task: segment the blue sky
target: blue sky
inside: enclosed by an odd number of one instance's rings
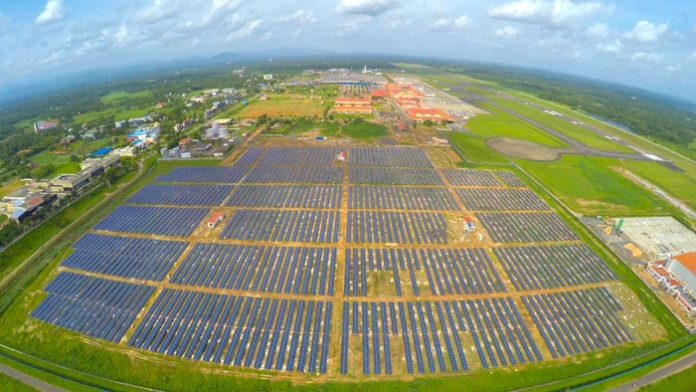
[[[240,52],[282,48],[311,48],[341,53],[380,53],[447,57],[533,67],[618,82],[696,100],[696,5],[692,0],[634,1],[622,0],[430,0],[253,0],[0,0],[0,87],[41,76],[97,68],[112,68],[151,61],[213,55],[222,51]]]

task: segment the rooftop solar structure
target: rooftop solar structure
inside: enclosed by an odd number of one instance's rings
[[[135,206],[120,206],[113,212],[94,227],[95,230],[170,236],[186,237],[191,235],[208,213],[208,209],[200,208],[143,207]]]
[[[242,178],[248,169],[249,165],[237,165],[230,167],[179,167],[167,174],[158,177],[154,182],[183,183],[212,183],[229,184],[238,183]]]
[[[425,153],[421,149],[404,147],[377,148],[371,147],[366,147],[362,148],[351,148],[349,154],[349,164],[359,166],[379,166],[402,167],[421,167],[428,168],[433,166]]]
[[[321,147],[316,148],[310,147],[290,147],[286,148],[272,148],[268,150],[260,165],[329,165],[333,163],[339,151],[338,149]]]
[[[148,185],[142,189],[128,200],[129,203],[136,204],[170,205],[175,206],[219,206],[229,194],[233,186],[215,185]]]
[[[166,275],[187,246],[187,242],[138,239],[91,234],[86,234],[75,246],[75,251],[61,264],[66,267],[97,273],[136,279],[162,281]]]
[[[48,295],[32,313],[32,317],[54,325],[97,338],[115,342],[120,340],[134,321],[138,313],[155,291],[154,287],[111,281],[63,272],[46,288]]]

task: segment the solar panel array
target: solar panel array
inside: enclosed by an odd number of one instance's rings
[[[122,338],[154,291],[154,287],[138,285],[88,277],[71,273],[62,273],[46,287],[47,297],[32,313],[32,317],[43,321],[97,338],[117,342]]]
[[[620,316],[621,305],[607,288],[587,289],[615,281],[616,277],[552,210],[511,172],[434,168],[424,150],[411,147],[300,147],[277,148],[249,148],[232,167],[182,167],[160,177],[117,208],[74,245],[74,251],[62,263],[63,271],[46,288],[46,297],[32,314],[36,319],[100,339],[174,357],[252,369],[322,374],[369,375],[445,373],[519,365],[598,350],[633,340],[632,333]],[[483,245],[460,242],[461,215],[472,216],[482,225]],[[226,214],[216,230],[203,225],[214,210]],[[337,163],[337,154],[348,151],[348,163]]]

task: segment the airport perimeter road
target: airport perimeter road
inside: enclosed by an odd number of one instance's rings
[[[8,366],[0,364],[0,373],[4,374],[21,382],[39,391],[44,392],[65,392],[65,390],[23,373]]]
[[[696,351],[687,356],[669,364],[630,382],[613,389],[614,392],[627,392],[636,391],[643,387],[645,387],[667,377],[696,365]]]

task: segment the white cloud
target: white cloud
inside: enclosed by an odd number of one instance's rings
[[[517,0],[500,5],[489,9],[488,14],[492,18],[508,20],[532,24],[546,25],[560,27],[571,27],[581,20],[593,15],[606,8],[599,1],[576,2],[569,0]]]
[[[468,26],[471,22],[470,18],[466,15],[461,15],[461,16],[454,20],[454,26],[458,28],[463,28]]]
[[[387,29],[392,30],[399,29],[412,25],[415,21],[415,19],[410,17],[396,17],[394,18],[390,18],[386,21],[386,25]]]
[[[344,35],[348,33],[354,32],[362,28],[365,23],[370,20],[370,16],[359,16],[349,20],[345,22],[341,25],[340,34]]]
[[[656,43],[669,28],[669,23],[662,23],[656,24],[642,19],[641,21],[637,22],[632,30],[623,35],[627,38],[642,43]]]
[[[317,24],[318,20],[313,11],[307,11],[300,9],[293,14],[284,16],[278,19],[280,23],[281,22],[286,23],[290,23],[302,25],[313,24]]]
[[[586,30],[587,35],[598,38],[605,38],[609,35],[610,31],[609,26],[605,23],[595,23]]]
[[[178,13],[179,15],[180,5],[178,2],[170,0],[154,0],[152,5],[139,11],[136,15],[136,19],[140,22],[145,23],[155,23],[166,20],[175,18]],[[215,0],[213,4],[214,7]]]
[[[669,72],[670,73],[674,73],[679,71],[682,69],[682,65],[680,64],[672,64],[665,67],[665,71]]]
[[[496,38],[504,38],[506,39],[515,37],[519,32],[519,30],[513,27],[509,26],[505,26],[496,30],[494,34]]]
[[[211,12],[227,11],[231,11],[237,9],[241,2],[241,0],[213,0],[211,7]]]
[[[49,0],[46,4],[43,10],[37,17],[35,20],[35,24],[39,25],[43,25],[48,24],[62,20],[65,16],[65,12],[63,6],[62,0]]]
[[[444,30],[461,29],[469,26],[470,22],[470,18],[466,15],[461,15],[461,16],[453,20],[446,18],[439,18],[434,20],[429,26],[430,29],[443,31]]]
[[[363,15],[376,16],[381,14],[400,5],[400,0],[341,0],[338,6],[338,12],[345,14]]]
[[[241,27],[233,31],[228,35],[227,40],[228,41],[241,38],[249,35],[256,31],[261,25],[263,20],[261,19],[255,19],[245,23],[242,27]]]
[[[630,57],[630,59],[636,62],[640,62],[656,64],[663,62],[664,58],[661,54],[653,52],[634,52]]]
[[[622,51],[623,45],[622,41],[620,39],[616,39],[613,43],[606,43],[604,44],[600,43],[596,45],[596,49],[601,52],[603,53],[612,54],[618,54]]]

